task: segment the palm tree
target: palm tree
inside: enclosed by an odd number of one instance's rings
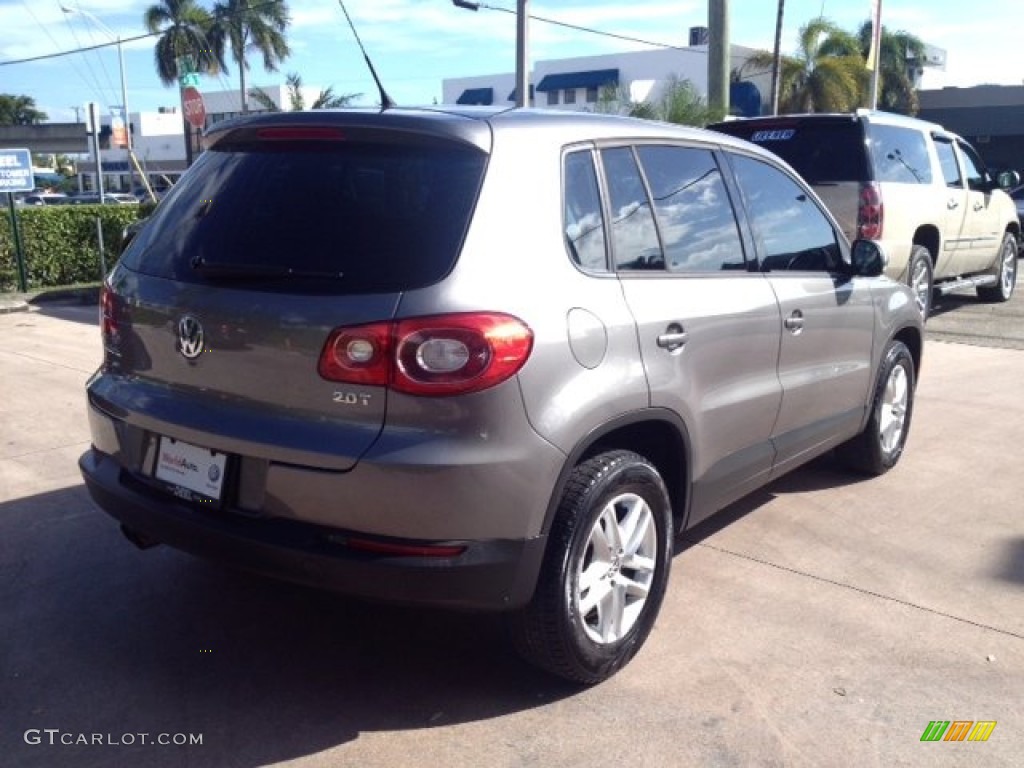
[[[902,31],[891,34],[883,24],[880,38],[879,63],[879,89],[878,108],[885,110],[914,116],[920,107],[911,69],[920,65],[925,56],[925,44],[914,35]],[[869,54],[872,34],[872,23],[869,19],[861,25],[858,34],[862,54],[867,58]]]
[[[332,85],[322,89],[310,107],[311,110],[340,108],[349,106],[353,100],[362,97],[361,93],[335,95]],[[302,81],[299,73],[289,73],[286,79],[290,111],[302,111],[306,109],[304,96],[302,92]],[[276,112],[283,111],[266,92],[260,88],[249,89],[248,95],[264,109],[268,111]]]
[[[148,32],[160,35],[155,46],[155,62],[158,75],[164,85],[174,85],[183,72],[179,71],[179,57],[190,57],[197,73],[216,74],[221,68],[222,53],[215,46],[210,34],[213,20],[210,14],[193,0],[160,0],[145,11],[143,20]]]
[[[214,5],[213,13],[215,20],[215,37],[223,46],[222,50],[230,50],[232,58],[238,65],[239,72],[241,107],[243,113],[248,112],[246,94],[246,72],[250,68],[245,54],[250,51],[262,54],[264,69],[268,72],[277,71],[277,65],[291,53],[284,35],[289,22],[288,9],[284,0],[272,0],[261,2],[249,0],[224,0]]]
[[[780,85],[780,113],[807,112],[844,112],[853,110],[861,104],[867,81],[866,71],[858,39],[822,16],[811,21],[800,29],[798,55],[782,57]],[[772,52],[760,51],[751,56],[741,69],[742,72],[759,71],[771,71],[774,57]]]
[[[607,86],[601,90],[596,111],[604,113],[621,114],[643,119],[654,120],[682,125],[688,125],[701,127],[724,118],[724,113],[709,106],[692,82],[673,74],[668,79],[658,98],[653,101],[633,101],[625,87]]]
[[[17,125],[31,125],[41,123],[48,119],[47,114],[37,109],[34,98],[24,95],[0,94],[0,125],[6,126]]]

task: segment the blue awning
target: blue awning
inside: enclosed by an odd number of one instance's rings
[[[507,100],[512,102],[516,101],[516,89],[513,89],[510,93]],[[529,87],[529,96],[531,100],[534,98],[535,88],[534,90],[534,85],[531,84]]]
[[[493,88],[488,87],[484,88],[465,89],[455,102],[460,105],[477,105],[488,106],[493,104],[494,97],[493,92]]]
[[[541,92],[581,88],[595,88],[610,85],[617,86],[619,81],[619,69],[614,69],[599,70],[565,73],[546,75],[537,86],[537,90]]]

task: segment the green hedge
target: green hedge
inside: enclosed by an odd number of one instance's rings
[[[123,228],[138,217],[138,205],[76,205],[72,206],[29,206],[16,208],[23,249],[28,286],[29,290],[96,281],[102,278],[96,223],[97,216],[101,221],[107,269],[116,262]],[[9,209],[5,204],[0,225],[0,292],[18,290],[14,243],[11,231]]]

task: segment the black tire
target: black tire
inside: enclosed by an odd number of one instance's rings
[[[670,501],[660,474],[648,461],[633,452],[618,450],[598,455],[576,466],[563,494],[550,534],[536,592],[528,605],[510,616],[509,625],[517,650],[528,661],[560,677],[585,685],[604,681],[627,664],[640,648],[655,622],[665,592],[671,564],[673,528]],[[629,536],[632,541],[619,542],[620,524],[630,522],[630,517],[645,524],[642,535]],[[617,551],[602,558],[599,551],[605,543]],[[593,598],[594,607],[586,607],[586,600]],[[609,530],[609,515],[617,521]],[[633,560],[629,550],[643,556]],[[598,588],[604,590],[604,598],[598,598]]]
[[[927,320],[931,310],[934,290],[933,261],[930,251],[923,245],[916,244],[912,246],[908,264],[907,277],[907,284],[914,293],[919,312],[921,312],[923,319]]]
[[[993,267],[993,273],[997,281],[995,286],[977,287],[977,295],[983,301],[996,303],[1008,301],[1013,296],[1017,274],[1017,242],[1011,233],[1005,233],[996,263]]]
[[[854,438],[840,446],[838,450],[839,457],[847,466],[870,475],[882,475],[897,464],[902,454],[909,432],[913,408],[915,384],[915,370],[912,357],[907,347],[900,341],[891,341],[885,351],[873,394],[871,415],[864,430]]]

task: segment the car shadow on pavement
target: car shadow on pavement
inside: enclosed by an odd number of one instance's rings
[[[274,764],[338,747],[368,732],[432,728],[488,719],[549,704],[581,690],[538,672],[517,657],[505,637],[500,617],[368,604],[231,570],[161,547],[141,552],[122,538],[114,521],[93,507],[83,487],[76,487],[0,503],[0,645],[4,694],[0,699],[1,740],[13,746],[16,765],[251,766]],[[203,746],[56,746],[25,744],[25,731],[50,728],[74,734],[203,733]]]
[[[840,465],[832,451],[783,476],[723,509],[683,533],[676,541],[675,554],[679,554],[711,537],[781,495],[809,492],[857,484],[872,479],[866,475],[849,470]]]
[[[1024,586],[1024,538],[1015,538],[1007,542],[1004,553],[997,565],[996,577],[1002,580],[1007,581],[1018,586]]]
[[[60,301],[49,301],[34,303],[34,312],[50,317],[90,325],[98,325],[98,304],[94,301],[86,302],[75,300],[64,300]]]
[[[949,294],[935,298],[929,312],[929,317],[933,317],[940,316],[967,306],[983,307],[991,305],[984,305],[974,294],[964,294]]]

